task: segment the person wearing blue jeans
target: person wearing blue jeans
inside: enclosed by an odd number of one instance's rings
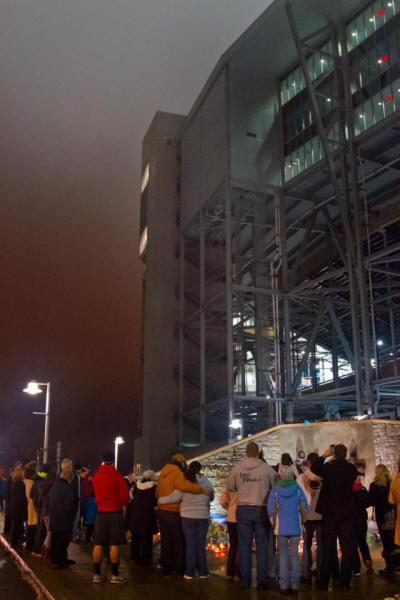
[[[298,551],[300,536],[279,535],[278,538],[279,574],[279,579],[281,591],[285,591],[290,589],[295,592],[299,588],[300,574],[300,569]]]
[[[206,538],[208,529],[210,514],[210,502],[214,497],[214,492],[212,484],[201,472],[201,464],[197,461],[193,461],[189,466],[186,473],[186,479],[193,483],[198,483],[203,489],[208,491],[208,494],[196,494],[174,490],[171,495],[159,497],[158,502],[161,507],[164,504],[180,502],[180,509],[181,523],[186,545],[186,563],[184,575],[184,580],[192,580],[196,575],[196,570],[198,571],[200,578],[207,578],[209,574],[206,555]]]
[[[292,477],[290,467],[279,470],[281,478],[272,489],[268,499],[268,513],[272,523],[276,525],[276,519],[278,518],[277,530],[278,540],[279,580],[281,593],[287,594],[291,591],[296,593],[299,587],[300,579],[300,570],[298,548],[301,532],[301,522],[305,521],[307,515],[308,505],[304,492]]]
[[[276,476],[274,469],[264,461],[259,458],[259,446],[254,442],[248,442],[246,449],[247,458],[239,462],[232,468],[225,485],[228,492],[237,492],[237,512],[236,510],[239,547],[238,551],[241,580],[240,587],[244,589],[250,588],[252,579],[252,543],[254,538],[256,543],[257,583],[257,590],[263,590],[267,588],[268,543],[267,534],[269,524],[267,520],[266,503],[268,495]]]
[[[209,519],[193,518],[188,518],[182,517],[181,522],[186,544],[186,561],[185,576],[193,578],[196,574],[196,568],[201,578],[208,577],[209,573],[207,565],[206,548],[206,539],[209,523]]]
[[[268,548],[267,531],[267,512],[265,506],[238,505],[237,510],[238,536],[239,544],[238,552],[239,560],[239,567],[241,575],[241,588],[248,588],[251,586],[252,572],[252,544],[254,538],[256,546],[257,582],[257,589],[266,589],[267,579]]]

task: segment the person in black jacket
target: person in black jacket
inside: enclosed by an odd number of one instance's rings
[[[60,477],[52,486],[49,495],[49,527],[51,534],[51,559],[53,568],[62,568],[75,562],[67,558],[67,550],[71,537],[75,513],[74,493],[71,484],[74,475],[72,470],[62,470]]]
[[[355,505],[352,487],[358,475],[355,466],[346,461],[347,448],[341,444],[336,446],[332,454],[331,447],[311,467],[312,472],[322,478],[323,483],[316,509],[322,516],[322,555],[320,581],[317,586],[321,589],[327,589],[331,577],[334,573],[337,554],[337,537],[339,540],[342,555],[340,569],[340,584],[343,589],[349,588],[352,576],[352,566],[354,554],[354,527]],[[332,462],[325,463],[325,459],[332,456]]]
[[[24,534],[24,523],[27,518],[27,501],[24,480],[24,471],[21,469],[14,469],[11,473],[12,481],[10,495],[10,508],[11,530],[11,544],[14,548],[20,544],[22,545]]]
[[[11,489],[13,480],[11,475],[15,467],[9,467],[8,474],[6,479],[5,488],[5,505],[4,526],[3,530],[4,534],[10,533],[11,529],[11,514],[10,510],[11,498]]]
[[[153,536],[158,530],[155,514],[155,509],[157,502],[155,491],[156,484],[154,480],[154,472],[150,470],[144,472],[142,480],[131,487],[130,496],[130,500],[127,511],[127,526],[131,532],[131,558],[136,564],[145,566],[152,564],[153,544]]]
[[[353,573],[356,577],[360,575],[361,567],[359,552],[360,551],[363,561],[367,569],[367,573],[371,575],[374,571],[370,551],[366,539],[368,527],[368,516],[367,509],[371,504],[368,491],[362,484],[361,479],[359,477],[353,484],[353,490],[356,510],[354,523],[355,531],[355,542],[353,566]]]

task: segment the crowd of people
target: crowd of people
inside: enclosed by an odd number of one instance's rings
[[[252,556],[254,543],[256,552],[256,584],[259,591],[266,590],[271,580],[278,580],[281,594],[296,594],[301,583],[314,584],[320,589],[328,589],[328,585],[348,590],[353,576],[360,576],[361,558],[369,575],[375,573],[367,540],[368,508],[372,507],[382,543],[385,567],[380,573],[388,576],[400,567],[400,523],[396,509],[400,504],[400,475],[391,480],[388,469],[383,465],[377,465],[374,480],[367,491],[355,466],[346,460],[347,451],[344,445],[331,446],[321,457],[311,452],[300,465],[294,464],[289,454],[283,454],[278,465],[268,465],[257,444],[251,440],[246,446],[246,458],[234,465],[229,474],[219,499],[226,512],[229,546],[226,573],[227,579],[238,580],[241,589],[250,589],[252,582]],[[119,572],[120,546],[130,539],[131,560],[144,567],[153,565],[153,536],[160,532],[160,554],[157,564],[166,578],[176,574],[186,580],[209,578],[207,559],[207,536],[210,519],[210,506],[215,493],[212,483],[202,472],[202,465],[196,460],[187,465],[183,455],[177,454],[162,469],[157,480],[155,473],[149,469],[138,479],[133,472],[125,477],[115,469],[113,452],[106,451],[96,472],[92,475],[90,468],[66,458],[62,460],[59,474],[46,463],[40,468],[34,461],[18,461],[11,468],[4,484],[5,517],[4,532],[10,535],[10,545],[44,559],[50,558],[53,569],[65,569],[76,562],[67,556],[70,541],[84,540],[93,544],[93,583],[103,583],[102,562],[105,556],[111,567],[110,583],[124,583],[128,580]],[[301,562],[299,556],[300,538],[304,540]],[[314,569],[313,547],[314,540],[316,544]]]

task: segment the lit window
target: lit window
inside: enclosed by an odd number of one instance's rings
[[[149,180],[149,164],[147,163],[143,172],[142,177],[141,188],[141,192],[142,194],[145,190],[148,184]]]
[[[140,236],[139,249],[139,255],[141,258],[145,254],[147,246],[148,236],[148,234],[147,225],[142,232]]]

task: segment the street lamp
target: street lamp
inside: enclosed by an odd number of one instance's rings
[[[117,470],[118,458],[118,451],[119,445],[123,444],[125,443],[124,439],[121,436],[117,436],[114,441],[115,449],[115,453],[114,451],[115,457],[115,467]]]
[[[48,454],[49,432],[50,405],[50,382],[46,382],[40,383],[41,382],[30,381],[23,391],[30,395],[36,395],[42,393],[41,385],[46,387],[46,399],[45,412],[33,412],[33,414],[45,415],[44,445],[43,450],[43,461],[44,463],[48,462]]]

